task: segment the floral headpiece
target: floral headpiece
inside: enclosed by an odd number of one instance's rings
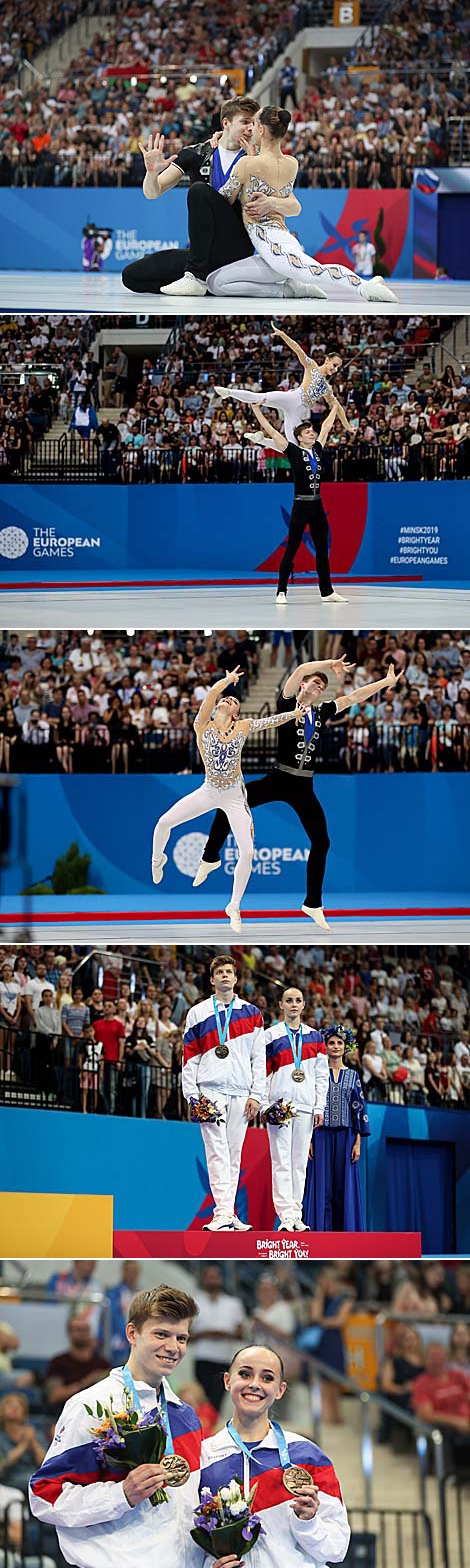
[[[345,1051],[351,1050],[355,1047],[357,1038],[354,1032],[351,1028],[341,1024],[330,1024],[323,1032],[325,1043],[331,1037],[336,1036],[341,1039],[344,1044]]]

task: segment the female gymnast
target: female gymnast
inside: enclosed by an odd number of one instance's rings
[[[253,820],[247,803],[246,790],[241,768],[241,754],[248,735],[268,727],[277,727],[300,716],[304,709],[297,706],[294,712],[257,718],[240,718],[240,703],[234,695],[224,695],[226,688],[237,684],[243,671],[238,667],[214,684],[204,699],[194,723],[198,748],[205,766],[205,780],[202,786],[169,809],[156,824],[153,837],[152,876],[155,885],[161,881],[167,858],[164,852],[172,828],[222,805],[237,844],[239,856],[235,871],[232,896],[226,910],[232,930],[241,933],[240,903],[250,877],[253,855]]]
[[[359,1174],[361,1138],[370,1136],[370,1126],[360,1078],[355,1068],[345,1065],[344,1056],[355,1044],[355,1037],[352,1030],[342,1025],[330,1025],[323,1032],[329,1063],[329,1087],[323,1123],[313,1134],[304,1202],[305,1222],[314,1231],[365,1231],[365,1223]]]
[[[379,276],[365,283],[351,269],[337,264],[322,265],[304,251],[298,239],[289,232],[282,216],[272,215],[268,219],[252,220],[244,215],[246,229],[255,251],[273,273],[302,287],[302,292],[313,297],[336,297],[346,284],[356,291],[359,298],[371,301],[398,303],[397,298]],[[299,166],[296,158],[281,151],[281,144],[290,123],[289,111],[266,106],[255,116],[253,136],[259,147],[259,153],[240,158],[220,192],[232,205],[239,197],[243,210],[248,200],[256,194],[284,197],[292,194]],[[328,293],[319,288],[320,283],[326,285]]]
[[[256,1482],[258,1488],[254,1503],[255,1514],[262,1524],[262,1532],[253,1548],[253,1560],[259,1568],[319,1568],[343,1562],[348,1549],[350,1533],[346,1509],[342,1500],[340,1484],[330,1459],[310,1438],[285,1428],[274,1417],[272,1408],[282,1397],[287,1387],[282,1360],[278,1352],[265,1345],[253,1344],[237,1350],[224,1377],[225,1390],[230,1399],[230,1418],[222,1429],[202,1442],[199,1496],[202,1505],[238,1478],[242,1483],[246,1498]],[[188,1555],[188,1568],[216,1568],[212,1552],[204,1553],[198,1545]],[[217,1557],[221,1568],[240,1568],[245,1559],[227,1545],[227,1555]]]
[[[335,352],[328,354],[321,364],[306,354],[302,347],[272,321],[273,333],[281,338],[298,359],[304,370],[302,381],[297,387],[285,391],[277,390],[270,392],[253,392],[240,388],[215,386],[215,391],[222,398],[234,399],[243,403],[273,408],[283,414],[286,439],[298,445],[295,428],[310,417],[313,405],[322,399],[331,409],[335,403],[337,415],[346,431],[350,433],[352,429],[345,411],[336,398],[328,378],[337,375],[342,365],[341,356]],[[259,444],[265,444],[262,436],[250,433],[248,438]]]

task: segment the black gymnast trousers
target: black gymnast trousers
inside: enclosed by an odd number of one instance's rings
[[[330,573],[328,542],[328,523],[326,514],[321,500],[308,496],[297,496],[294,501],[289,523],[288,543],[279,568],[278,592],[286,593],[289,579],[305,530],[309,529],[314,549],[321,597],[328,597],[333,591]]]
[[[248,782],[246,788],[248,804],[251,810],[262,804],[280,801],[292,807],[303,826],[311,845],[307,866],[307,888],[305,902],[309,907],[318,908],[322,906],[322,888],[328,850],[330,843],[324,811],[313,790],[313,778],[306,776],[298,769],[292,770],[277,766],[269,775]],[[220,808],[215,815],[203,855],[203,861],[214,862],[221,858],[221,850],[230,830],[228,819]]]
[[[162,286],[182,278],[186,271],[190,271],[198,278],[204,280],[210,272],[225,265],[245,258],[253,254],[253,247],[243,224],[239,202],[232,206],[209,184],[201,180],[190,185],[187,196],[189,247],[164,250],[147,255],[125,267],[122,274],[122,281],[130,291],[158,293]]]

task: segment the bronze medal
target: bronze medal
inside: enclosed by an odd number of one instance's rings
[[[295,1068],[292,1072],[292,1079],[296,1082],[303,1082],[305,1079],[305,1071],[301,1068]]]
[[[178,1487],[184,1484],[188,1479],[190,1475],[190,1467],[188,1461],[182,1456],[174,1454],[164,1456],[161,1462],[166,1472],[165,1483],[169,1486]]]
[[[283,1483],[288,1492],[295,1496],[306,1487],[314,1487],[314,1483],[310,1474],[302,1467],[291,1465],[283,1471]]]
[[[229,1048],[226,1044],[220,1043],[215,1049],[215,1053],[218,1058],[227,1058],[229,1055]]]

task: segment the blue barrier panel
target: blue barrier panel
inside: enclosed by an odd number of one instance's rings
[[[114,1189],[114,1231],[184,1230],[198,1220],[207,1191],[207,1177],[199,1128],[175,1122],[99,1116],[99,1127],[93,1115],[10,1109],[0,1109],[0,1128],[5,1189],[12,1191],[97,1194],[108,1191]],[[367,1230],[387,1230],[387,1142],[402,1137],[419,1148],[420,1142],[445,1144],[452,1150],[456,1184],[448,1195],[457,1252],[470,1253],[470,1114],[448,1110],[425,1110],[373,1105],[369,1107],[371,1138],[363,1143],[362,1156]],[[129,1179],[129,1170],[140,1174],[151,1169],[170,1170],[172,1174],[171,1214],[164,1223],[155,1206],[155,1189],[151,1181]],[[432,1232],[428,1234],[429,1252],[434,1252]],[[126,1158],[122,1160],[124,1125]]]
[[[2,267],[9,270],[82,271],[83,228],[90,223],[111,230],[111,248],[102,268],[104,273],[120,273],[125,265],[151,251],[187,245],[187,190],[169,191],[163,200],[148,202],[139,188],[59,189],[0,189],[0,221],[2,233]],[[385,250],[382,260],[390,275],[406,278],[413,276],[413,193],[408,191],[342,190],[299,190],[302,211],[292,226],[308,253],[317,255],[322,262],[333,261],[352,266],[352,244],[363,226],[374,236],[378,223]]]
[[[0,583],[57,582],[68,584],[83,578],[111,584],[131,575],[135,581],[171,574],[196,581],[206,574],[242,577],[257,572],[276,573],[286,539],[293,492],[290,485],[181,484],[120,487],[108,485],[9,485],[0,486]],[[469,583],[470,557],[467,522],[470,504],[470,482],[412,483],[353,484],[348,482],[324,485],[324,501],[329,520],[332,570],[347,577],[385,577],[398,582],[411,577],[415,583]],[[297,562],[297,571],[314,571],[315,562],[309,537],[305,536]]]
[[[316,793],[326,812],[332,846],[328,859],[327,887],[330,904],[338,892],[361,899],[386,891],[411,898],[467,894],[470,842],[467,775],[456,774],[399,774],[340,776],[326,773],[316,780]],[[200,897],[191,887],[211,821],[209,814],[173,829],[162,888],[153,888],[150,870],[151,839],[155,821],[169,807],[198,787],[202,778],[167,774],[136,776],[22,776],[27,830],[27,850],[31,883],[41,882],[52,873],[55,861],[77,839],[81,850],[91,855],[89,882],[103,893],[124,900],[130,895],[148,895],[156,910],[165,910],[165,896],[177,895],[182,907],[200,909]],[[257,808],[254,814],[255,860],[249,891],[262,905],[266,896],[293,899],[300,907],[305,891],[306,836],[294,812],[282,803]],[[227,841],[222,868],[210,876],[210,897],[217,903],[229,891],[236,853],[232,837]],[[2,901],[23,891],[24,877],[17,863],[2,872]],[[14,816],[18,811],[18,799],[13,795]],[[100,897],[98,907],[107,907]]]

